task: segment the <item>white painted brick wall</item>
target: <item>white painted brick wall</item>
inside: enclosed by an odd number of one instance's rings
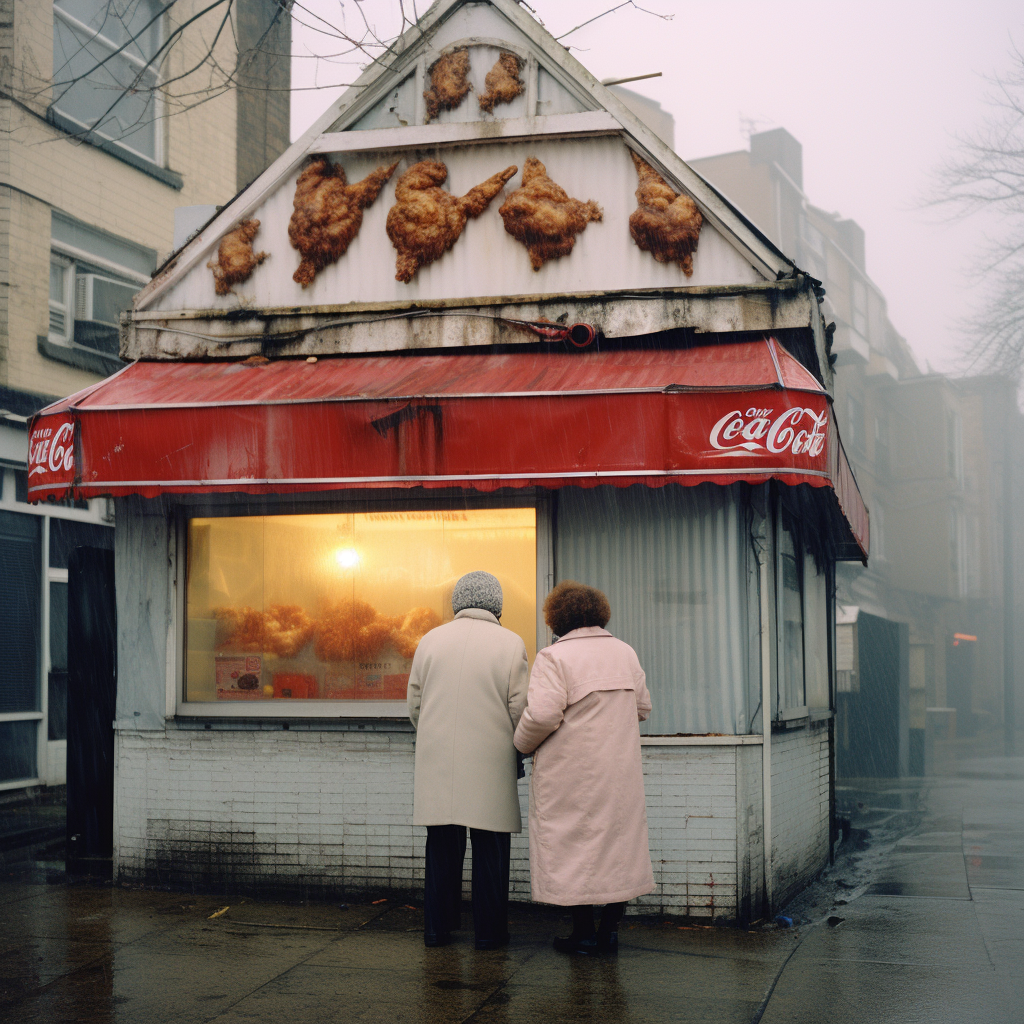
[[[299,890],[310,893],[386,891],[422,895],[425,829],[412,826],[413,740],[412,733],[281,730],[233,731],[216,729],[117,733],[115,851],[117,876],[122,880],[186,886]],[[745,781],[737,778],[737,747],[644,746],[643,759],[651,852],[657,891],[636,901],[640,909],[711,919],[759,916],[762,867],[758,748],[743,748],[753,767]],[[796,891],[826,865],[828,853],[828,731],[822,727],[773,737],[773,801],[774,891],[777,902]],[[530,899],[528,836],[525,829],[512,840],[511,891],[514,899]],[[526,779],[519,785],[523,817],[526,824],[528,793]],[[464,874],[468,893],[470,857]]]
[[[422,891],[425,829],[412,826],[413,735],[405,733],[291,731],[176,730],[117,734],[115,852],[117,876],[122,880],[185,886],[288,889],[312,892],[385,890],[418,894]],[[735,918],[737,905],[737,852],[736,763],[734,747],[643,747],[651,851],[658,891],[637,901],[643,908],[705,918]],[[530,899],[528,837],[525,830],[512,841],[512,898]],[[527,779],[520,786],[524,826],[527,818]]]
[[[777,734],[772,739],[772,797],[773,895],[778,906],[810,881],[829,861],[829,787],[828,730],[824,722],[815,727]]]

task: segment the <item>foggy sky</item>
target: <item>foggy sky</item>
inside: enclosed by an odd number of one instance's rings
[[[1009,69],[1011,40],[1024,48],[1024,5],[1017,0],[930,3],[902,0],[831,3],[792,0],[784,5],[734,0],[701,4],[664,0],[639,0],[642,6],[675,17],[669,23],[627,7],[565,38],[575,56],[599,79],[662,71],[663,77],[628,86],[659,101],[676,119],[676,150],[685,160],[746,148],[750,118],[758,129],[785,126],[804,146],[804,189],[811,203],[855,220],[867,231],[867,271],[887,297],[891,319],[912,346],[924,371],[926,359],[936,369],[955,370],[961,337],[957,321],[968,317],[983,288],[971,276],[972,258],[996,223],[979,218],[959,223],[921,208],[937,165],[955,150],[955,134],[968,131],[985,116],[986,76]],[[354,81],[359,67],[303,58],[299,55],[338,53],[339,41],[295,23],[293,35],[293,85],[328,85]],[[530,0],[541,20],[556,37],[619,0]],[[317,25],[313,13],[334,25],[344,18],[350,31],[362,25],[352,0],[299,0],[295,18]],[[342,90],[326,88],[293,93],[292,134],[298,138]],[[396,32],[398,0],[363,0],[362,8],[384,39]]]

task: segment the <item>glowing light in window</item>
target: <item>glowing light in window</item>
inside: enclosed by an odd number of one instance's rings
[[[354,548],[342,548],[335,551],[335,559],[339,567],[346,569],[351,569],[358,565],[360,558],[359,554]]]

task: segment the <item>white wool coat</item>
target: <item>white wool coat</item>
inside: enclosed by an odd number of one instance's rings
[[[496,832],[521,832],[522,826],[517,786],[514,732],[525,705],[529,674],[525,644],[518,635],[502,627],[493,613],[474,607],[460,611],[452,621],[428,632],[421,640],[413,660],[408,687],[408,714],[417,732],[415,750],[414,825],[456,824]]]
[[[633,648],[596,626],[573,630],[537,655],[529,684],[528,704],[515,733],[515,746],[524,753],[534,752],[530,785],[529,830],[532,897],[535,901],[565,906],[622,902],[650,892],[655,888],[650,856],[638,722],[648,717],[652,707],[643,672]]]

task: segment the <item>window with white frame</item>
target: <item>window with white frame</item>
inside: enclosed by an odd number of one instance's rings
[[[876,500],[872,504],[870,510],[870,553],[873,560],[880,561],[886,560],[886,543],[885,514],[883,506]]]
[[[868,309],[867,290],[865,282],[855,277],[852,282],[851,293],[851,323],[855,331],[866,338],[868,333]]]
[[[99,507],[56,509],[48,505],[28,506],[22,470],[0,468],[0,579],[4,585],[0,589],[0,674],[0,791],[21,788],[41,780],[53,785],[64,782],[63,749],[67,726],[67,640],[68,564],[74,549],[81,546],[113,548],[113,529],[101,520]]]
[[[306,708],[305,714],[404,716],[407,685],[413,655],[424,633],[452,618],[451,591],[462,574],[482,567],[496,573],[504,589],[502,624],[522,637],[531,660],[536,649],[536,510],[532,507],[493,507],[487,508],[390,510],[309,514],[191,518],[187,525],[186,647],[182,702],[191,713],[280,714],[284,708]]]
[[[786,711],[805,707],[804,612],[803,558],[799,552],[793,534],[784,522],[780,522],[778,534],[778,552],[777,573],[778,671],[779,715],[785,717]]]
[[[948,476],[958,483],[962,482],[963,467],[962,458],[962,429],[960,417],[954,410],[946,409],[947,470]]]
[[[111,356],[117,356],[120,313],[130,307],[134,295],[150,278],[157,261],[157,251],[107,232],[57,211],[51,213],[51,240],[48,341],[52,344],[87,348]]]
[[[164,5],[158,0],[55,0],[53,40],[53,112],[67,130],[89,133],[156,164],[162,163],[158,92],[161,46],[161,21]]]
[[[49,317],[48,336],[50,341],[60,344],[67,344],[72,340],[74,331],[74,263],[69,259],[51,251],[50,266],[49,299]]]

